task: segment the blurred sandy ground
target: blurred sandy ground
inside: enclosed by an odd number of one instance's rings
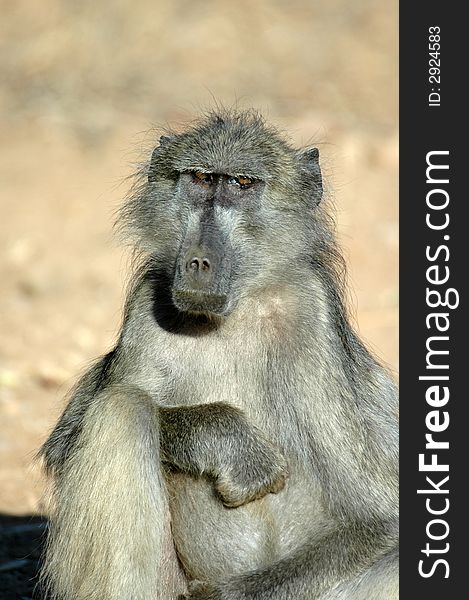
[[[112,239],[113,214],[128,186],[124,180],[151,141],[150,126],[183,123],[217,99],[231,106],[236,99],[242,107],[255,106],[275,123],[289,131],[295,144],[319,143],[327,184],[336,202],[341,240],[349,263],[352,302],[362,336],[393,370],[397,370],[397,1],[371,0],[210,1],[168,0],[111,1],[21,0],[0,2],[0,110],[1,116],[0,217],[0,511],[18,513],[40,511],[41,482],[37,470],[30,467],[32,457],[57,417],[67,389],[92,358],[110,348],[118,327],[127,265],[125,254]]]

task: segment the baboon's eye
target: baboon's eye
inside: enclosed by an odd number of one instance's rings
[[[213,181],[213,176],[211,173],[207,173],[200,171],[195,171],[192,173],[193,177],[199,181],[207,184],[211,184]]]
[[[232,177],[229,179],[229,183],[232,184],[238,185],[243,188],[246,187],[250,186],[254,181],[253,179],[247,176],[241,175],[237,176],[239,177]]]
[[[253,181],[250,177],[244,176],[240,176],[237,178],[240,185],[245,186],[250,185],[254,182]]]

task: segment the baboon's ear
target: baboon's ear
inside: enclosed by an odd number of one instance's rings
[[[311,148],[301,151],[299,158],[304,178],[305,191],[311,199],[314,206],[318,205],[321,201],[323,190],[321,169],[319,163],[319,152],[317,148]]]
[[[161,156],[163,149],[167,147],[174,138],[174,136],[168,136],[162,135],[159,140],[159,145],[153,150],[148,171],[148,181],[151,183],[155,181],[156,179],[157,164]]]

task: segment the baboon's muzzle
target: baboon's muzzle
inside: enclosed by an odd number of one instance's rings
[[[188,234],[183,244],[177,261],[172,294],[174,303],[178,309],[184,312],[207,312],[220,315],[225,313],[230,289],[231,267],[231,250],[216,227],[201,225],[199,230],[194,234]]]

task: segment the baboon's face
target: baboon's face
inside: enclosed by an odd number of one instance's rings
[[[172,303],[182,312],[227,315],[234,309],[240,298],[272,285],[278,285],[294,277],[306,253],[305,249],[314,219],[313,212],[320,196],[320,177],[316,153],[307,155],[292,150],[272,134],[262,131],[253,136],[253,129],[218,124],[167,140],[154,152],[150,173],[152,219],[148,214],[147,233],[153,228],[154,254],[171,282]],[[314,164],[313,170],[308,163]]]
[[[219,314],[227,314],[235,305],[236,281],[240,282],[249,265],[249,260],[258,262],[253,241],[247,233],[249,229],[260,225],[259,219],[265,182],[246,175],[205,172],[201,170],[180,173],[177,196],[184,218],[182,223],[184,234],[176,262],[172,294],[175,305],[182,311],[201,311]]]

